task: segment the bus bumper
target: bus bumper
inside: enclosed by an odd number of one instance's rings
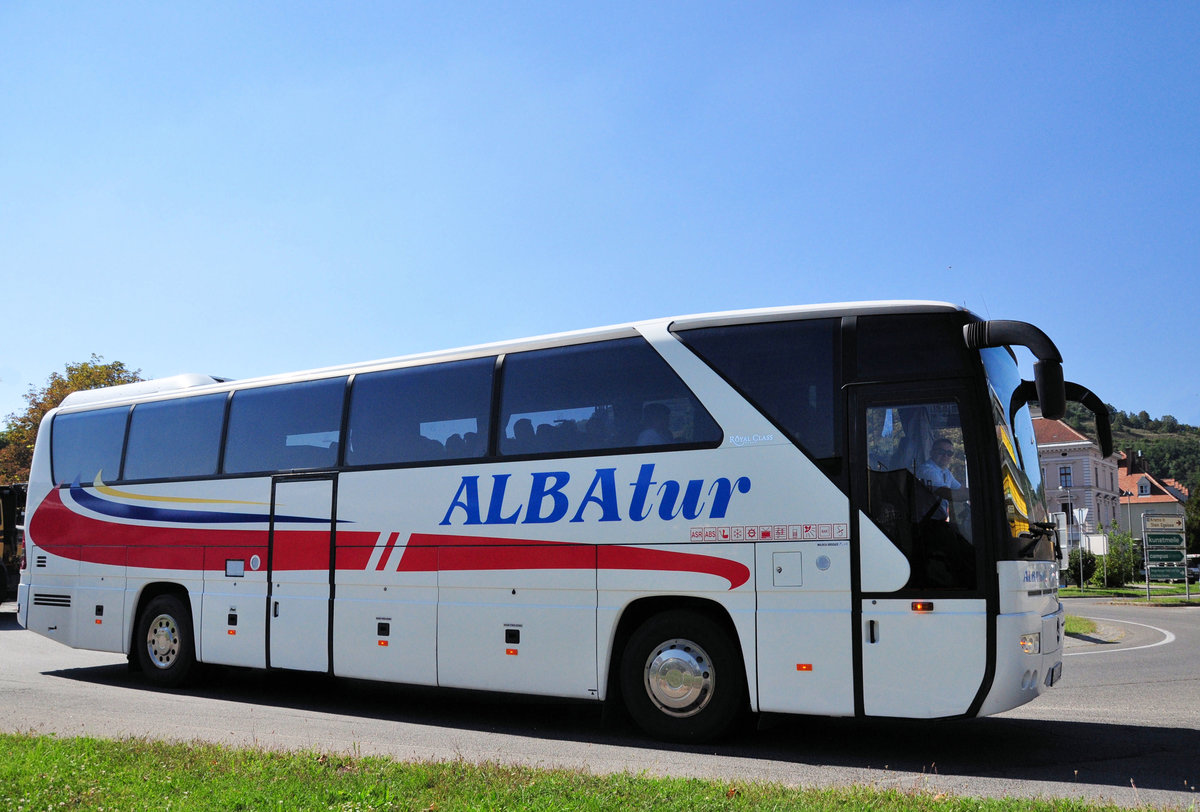
[[[1065,612],[1060,601],[1052,614],[1025,613],[1001,615],[996,618],[996,666],[992,687],[979,711],[980,716],[995,714],[1027,703],[1060,681],[1062,674],[1062,646]]]

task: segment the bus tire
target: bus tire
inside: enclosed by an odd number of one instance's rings
[[[134,640],[141,672],[148,681],[159,687],[175,687],[184,684],[195,663],[193,633],[190,613],[183,601],[174,595],[164,594],[153,598],[144,608],[139,618]]]
[[[620,671],[621,692],[630,714],[637,725],[656,738],[678,742],[704,742],[727,733],[747,708],[745,678],[742,660],[737,645],[723,626],[706,615],[686,610],[674,610],[653,616],[642,623],[631,636],[623,653]]]

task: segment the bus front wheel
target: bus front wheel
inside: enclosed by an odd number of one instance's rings
[[[745,677],[737,646],[723,626],[703,614],[684,610],[676,610],[656,615],[643,622],[632,635],[623,653],[620,672],[622,696],[633,719],[646,733],[661,739],[680,742],[702,742],[718,737],[729,731],[746,707]]]
[[[173,595],[161,595],[154,598],[146,605],[141,614],[134,640],[141,670],[147,680],[161,687],[177,687],[185,682],[195,662],[191,618],[186,606],[179,598]]]

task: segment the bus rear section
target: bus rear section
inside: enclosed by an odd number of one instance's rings
[[[42,424],[30,486],[29,564],[22,574],[19,621],[29,629],[75,647],[127,653],[159,685],[179,684],[197,661],[448,687],[622,702],[644,730],[660,738],[691,741],[717,737],[747,711],[853,716],[955,717],[991,713],[1028,701],[1057,680],[1061,667],[1061,616],[1028,413],[1029,389],[1008,346],[969,346],[962,329],[975,318],[952,306],[926,303],[868,303],[686,317],[253,381],[194,381],[149,392],[121,387],[67,401]]]

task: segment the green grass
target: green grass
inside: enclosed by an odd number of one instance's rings
[[[1086,589],[1075,587],[1064,587],[1059,590],[1060,597],[1108,597],[1146,601],[1146,587],[1144,583],[1111,588],[1088,585]],[[1186,592],[1183,584],[1152,584],[1151,589],[1151,602],[1165,604],[1175,602],[1175,598],[1185,599]],[[1189,589],[1193,601],[1200,601],[1200,584],[1192,584]]]
[[[1096,624],[1092,621],[1085,618],[1069,615],[1065,616],[1065,633],[1069,635],[1088,635],[1093,634],[1096,630]]]
[[[0,808],[8,810],[346,810],[458,810],[463,809],[586,810],[939,810],[1105,810],[1117,808],[1069,800],[1042,801],[973,799],[924,791],[881,790],[860,786],[832,789],[798,789],[769,784],[652,777],[637,775],[596,776],[586,772],[458,762],[404,763],[384,758],[226,748],[209,744],[172,744],[138,739],[118,741],[9,734],[0,734]]]

